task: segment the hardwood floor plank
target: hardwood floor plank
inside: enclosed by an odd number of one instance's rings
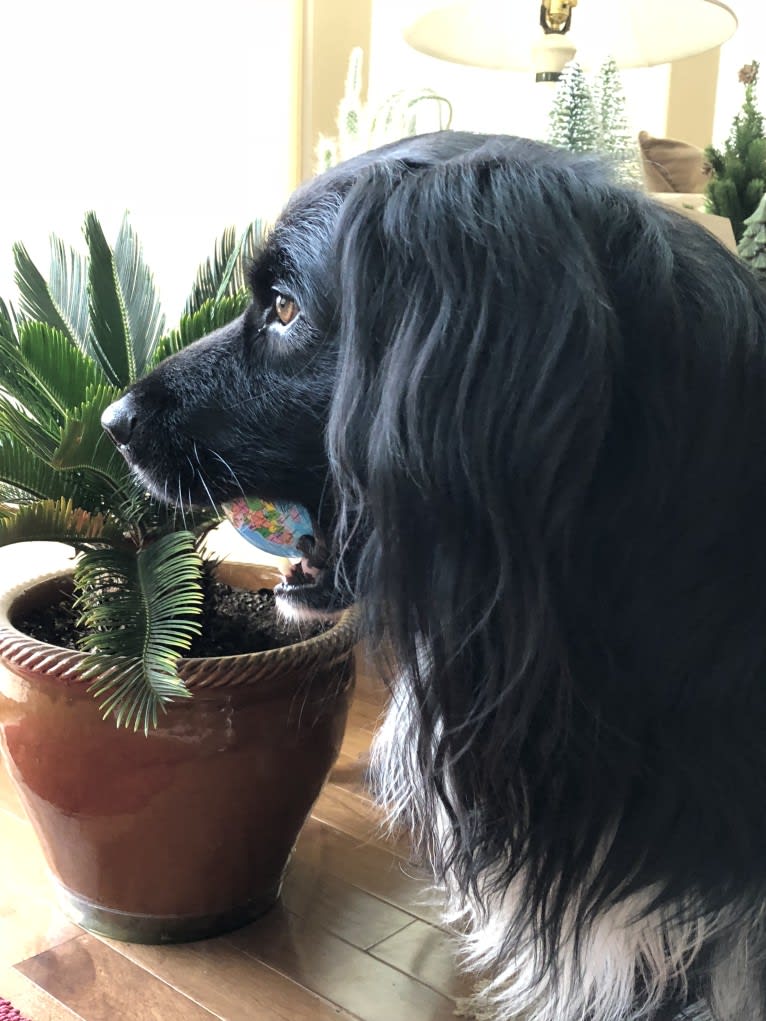
[[[454,939],[446,932],[420,921],[415,922],[370,949],[370,953],[445,995],[454,998],[467,995],[467,981],[460,974],[456,964]]]
[[[17,891],[6,891],[0,887],[0,967],[8,967],[76,937],[82,930],[69,922],[54,904],[41,898],[26,897],[19,899]]]
[[[382,719],[385,706],[368,701],[361,697],[355,697],[349,711],[349,722],[351,726],[360,727],[371,734],[376,731]]]
[[[296,846],[295,859],[337,877],[422,920],[438,924],[440,919],[440,897],[431,890],[425,879],[415,878],[415,869],[407,865],[404,859],[375,844],[361,842],[315,819],[308,819]]]
[[[22,890],[25,894],[38,895],[47,899],[53,899],[51,879],[41,847],[31,823],[4,810],[0,810],[0,872],[12,883],[17,896]]]
[[[352,1016],[225,941],[221,938],[202,942],[162,947],[121,943],[105,940],[108,946],[147,972],[160,978],[182,994],[226,1021],[347,1021],[353,1021]]]
[[[366,783],[366,773],[369,762],[369,756],[364,754],[353,757],[341,752],[329,778],[329,782],[353,792],[371,802],[371,798]]]
[[[363,730],[353,726],[349,726],[346,731],[341,748],[341,753],[355,759],[368,756],[372,737],[372,732],[367,730]]]
[[[14,968],[0,969],[0,995],[11,1002],[20,1013],[32,1021],[83,1021],[82,1016],[71,1010]]]
[[[89,934],[84,934],[16,965],[19,971],[87,1021],[209,1021],[216,1016],[198,1005]]]
[[[365,949],[379,943],[413,922],[413,916],[311,865],[295,860],[290,867],[283,887],[282,902],[289,911],[321,926],[360,949]]]
[[[25,818],[25,815],[21,800],[12,781],[7,766],[1,754],[0,757],[0,808],[19,818]]]
[[[333,784],[326,784],[312,810],[312,817],[329,825],[363,843],[371,843],[386,849],[406,859],[410,849],[408,838],[384,837],[382,828],[384,823],[383,814],[368,799]]]
[[[358,696],[366,700],[376,702],[382,705],[387,697],[388,693],[385,685],[377,673],[363,644],[358,644],[355,649],[356,690]]]
[[[237,947],[355,1015],[362,1021],[446,1021],[453,1018],[454,1004],[450,999],[332,935],[318,926],[278,906],[260,920],[226,938]]]

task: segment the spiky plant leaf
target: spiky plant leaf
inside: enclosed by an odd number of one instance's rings
[[[86,472],[57,470],[35,455],[26,447],[11,436],[1,436],[0,441],[0,500],[5,502],[24,503],[32,500],[65,498],[73,501],[77,505],[92,511],[98,509],[102,502],[104,486],[100,479],[94,479]]]
[[[43,419],[36,419],[18,402],[0,392],[0,436],[8,436],[23,444],[37,457],[50,463],[57,446],[59,429],[54,422]]]
[[[247,288],[246,268],[262,244],[265,232],[263,222],[259,219],[252,222],[238,238],[234,227],[227,228],[216,242],[213,255],[200,265],[192,291],[184,309],[184,316],[194,315],[207,301],[217,301],[227,296],[231,298]]]
[[[59,239],[51,238],[52,249],[50,281],[46,281],[22,244],[17,243],[13,248],[16,269],[15,278],[21,297],[21,310],[24,317],[42,322],[55,328],[69,338],[72,344],[89,354],[88,331],[88,306],[84,259],[72,250],[68,251]]]
[[[165,322],[156,293],[153,276],[145,264],[140,244],[126,217],[123,220],[114,249],[114,262],[122,299],[127,317],[131,346],[135,363],[135,371],[139,377],[146,372],[157,344],[164,330]]]
[[[135,381],[137,377],[135,353],[133,349],[127,312],[121,290],[113,253],[104,235],[103,228],[93,212],[86,214],[84,230],[89,252],[89,264],[88,268],[89,284],[88,290],[91,325],[91,343],[96,353],[97,358],[110,382],[120,387],[124,387]]]
[[[211,332],[226,325],[244,312],[250,301],[248,293],[242,291],[232,296],[224,297],[216,301],[211,299],[205,302],[194,312],[183,316],[178,328],[163,337],[155,350],[154,364],[182,349]]]
[[[58,409],[62,416],[69,410],[84,401],[88,390],[98,385],[106,385],[107,381],[101,367],[91,358],[84,354],[63,334],[54,328],[40,322],[26,322],[21,324],[19,331],[19,351],[29,374],[34,378],[36,385]]]
[[[26,409],[27,415],[39,422],[44,422],[52,432],[63,420],[59,403],[51,399],[45,388],[41,387],[22,354],[17,333],[10,320],[0,315],[0,389],[10,401]]]
[[[8,305],[0,297],[0,322],[5,323],[10,334],[15,334],[16,330],[16,316],[12,306]]]
[[[157,725],[157,712],[173,699],[190,696],[177,672],[177,659],[189,649],[193,636],[199,633],[198,611],[202,604],[201,563],[192,533],[176,532],[163,537],[137,553],[108,549],[87,551],[78,563],[75,578],[81,622],[89,631],[81,646],[88,653],[83,668],[83,677],[94,680],[91,689],[99,700],[105,718],[113,714],[117,725],[147,730]]]
[[[124,493],[129,477],[128,467],[101,427],[101,416],[106,407],[119,396],[120,389],[106,385],[98,385],[87,389],[85,401],[67,414],[64,426],[61,431],[58,445],[51,459],[52,466],[58,468],[88,470],[99,474],[110,487],[113,493]]]
[[[74,505],[71,501],[62,497],[58,500],[46,499],[14,508],[12,513],[0,519],[0,546],[23,541],[52,541],[66,543],[79,548],[91,543],[111,543],[122,544],[126,542],[119,524],[109,517],[99,513],[94,514]]]

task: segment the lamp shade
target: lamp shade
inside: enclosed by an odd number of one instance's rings
[[[737,26],[736,16],[730,6],[720,0],[580,0],[572,15],[572,25],[567,37],[583,66],[596,65],[609,55],[623,68],[655,65],[704,52],[722,43],[732,36]],[[404,37],[411,46],[428,55],[461,64],[497,69],[520,70],[535,69],[535,51],[546,38],[539,24],[540,0],[474,0],[470,2],[445,4],[423,12],[404,29]]]

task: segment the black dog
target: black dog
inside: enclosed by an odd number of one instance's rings
[[[764,1021],[766,1005],[766,300],[748,271],[701,227],[633,191],[611,184],[599,164],[523,140],[444,133],[405,141],[343,164],[298,191],[252,269],[253,305],[242,319],[166,361],[106,413],[105,424],[145,484],[160,496],[199,502],[247,493],[306,504],[316,518],[316,542],[305,572],[294,572],[279,591],[282,606],[294,613],[329,613],[357,598],[371,642],[386,650],[394,700],[376,746],[377,780],[394,819],[408,824],[464,924],[468,961],[491,976],[477,1008],[483,1017],[565,1021],[679,1018]]]

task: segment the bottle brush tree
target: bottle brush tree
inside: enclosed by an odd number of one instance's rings
[[[548,141],[553,145],[575,152],[585,153],[598,151],[600,131],[591,90],[581,66],[576,62],[571,62],[565,68],[561,77],[550,113]]]
[[[742,238],[745,228],[745,220],[754,212],[766,190],[766,141],[763,116],[758,108],[756,94],[759,72],[759,63],[754,61],[740,69],[739,80],[745,87],[745,97],[741,111],[735,116],[729,136],[721,150],[709,145],[704,152],[713,172],[707,190],[707,207],[710,212],[729,218],[737,241]]]
[[[631,130],[627,116],[625,95],[618,66],[613,58],[609,58],[600,67],[593,86],[593,100],[598,131],[597,151],[605,155],[612,164],[617,178],[626,183],[641,184],[642,178],[636,135]]]

